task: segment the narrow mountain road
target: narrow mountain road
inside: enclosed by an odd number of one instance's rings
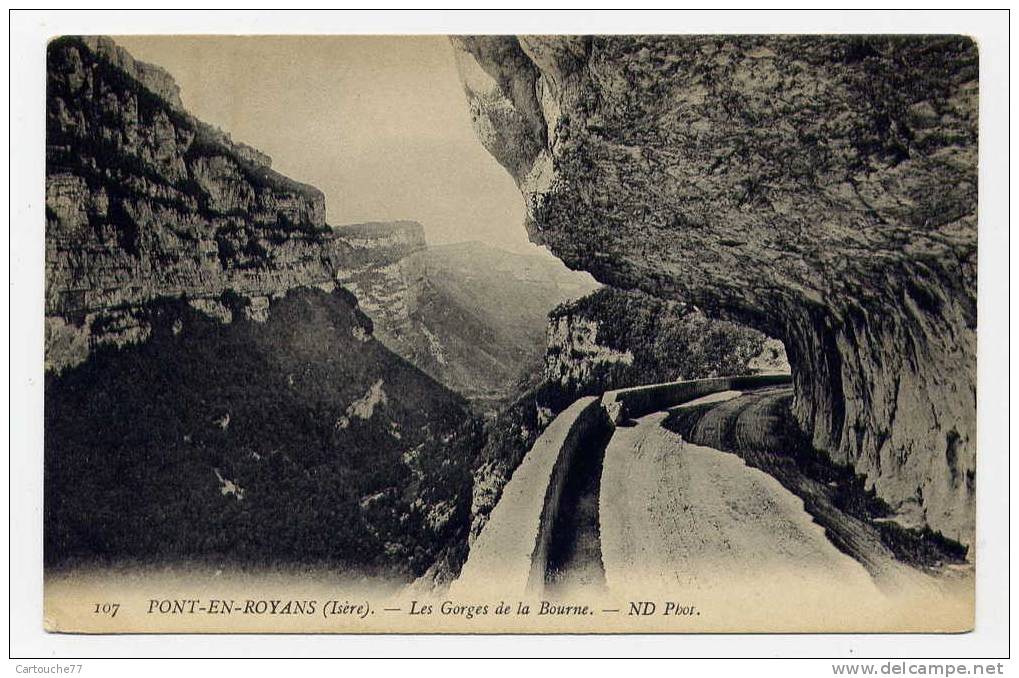
[[[973,567],[959,547],[930,533],[896,526],[888,510],[850,469],[834,464],[806,440],[789,413],[790,388],[774,387],[718,393],[617,425],[607,441],[588,439],[568,472],[548,550],[544,595],[557,600],[583,599],[604,607],[598,613],[621,618],[670,619],[664,628],[707,631],[760,630],[790,631],[843,630],[965,630],[973,624]]]
[[[765,472],[802,501],[805,511],[824,529],[827,539],[841,551],[863,565],[879,587],[888,592],[934,585],[930,574],[954,576],[966,572],[965,549],[921,531],[901,529],[891,522],[890,509],[866,490],[863,481],[848,468],[836,465],[815,450],[793,422],[789,409],[792,392],[789,387],[769,387],[750,391],[717,403],[693,402],[671,410],[664,424],[665,428],[696,444],[735,454],[751,467]]]
[[[791,591],[875,591],[874,584],[863,565],[837,549],[804,508],[804,502],[770,475],[749,466],[737,456],[709,447],[691,444],[661,425],[670,414],[658,412],[617,428],[605,452],[600,493],[601,551],[608,589],[706,590],[757,587],[786,587]],[[740,395],[729,391],[686,404],[691,407]]]

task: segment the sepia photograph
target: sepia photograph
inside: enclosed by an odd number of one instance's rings
[[[41,620],[45,634],[612,634],[969,633],[977,627],[977,569],[990,535],[976,525],[985,454],[1007,455],[1005,438],[978,434],[978,211],[983,214],[981,106],[983,46],[969,34],[948,32],[456,32],[294,33],[122,32],[54,33],[43,42],[45,71],[32,74],[45,97],[45,201],[37,228],[44,237],[40,375],[41,437],[33,461],[40,469]]]
[[[47,50],[45,525],[47,620],[53,631],[209,624],[179,595],[108,617],[79,608],[79,593],[115,578],[224,587],[267,579],[317,629],[307,586],[347,586],[400,608],[370,622],[404,629],[435,595],[458,608],[533,595],[537,617],[431,612],[440,630],[539,630],[570,615],[577,630],[967,630],[971,624],[974,515],[978,50],[964,36],[599,36],[309,37],[64,36]],[[267,624],[242,595],[224,606]],[[649,611],[665,596],[685,624]],[[754,611],[731,607],[749,590],[762,604]],[[845,614],[832,618],[830,600],[842,600]]]

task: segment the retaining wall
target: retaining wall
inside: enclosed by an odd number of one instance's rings
[[[768,374],[681,381],[641,386],[605,392],[602,398],[602,405],[613,424],[617,424],[629,418],[635,418],[717,392],[791,383],[791,374]]]
[[[471,595],[480,591],[497,590],[504,593],[539,593],[544,585],[549,543],[558,512],[561,494],[575,456],[594,445],[595,437],[603,434],[606,426],[673,406],[716,392],[790,383],[790,375],[755,375],[684,381],[635,387],[606,392],[601,398],[592,396],[579,399],[556,417],[527,453],[507,484],[486,525],[472,547],[460,575],[451,586],[451,595]]]
[[[527,453],[507,484],[486,525],[471,548],[468,558],[457,580],[451,585],[451,593],[461,592],[465,594],[497,588],[501,591],[524,592],[539,591],[544,582],[548,544],[558,510],[560,496],[572,461],[586,438],[602,429],[606,417],[597,397],[589,396],[578,400],[556,417]]]

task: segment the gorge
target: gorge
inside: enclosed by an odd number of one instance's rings
[[[582,397],[647,383],[792,370],[791,420],[806,434],[803,454],[821,452],[885,501],[897,526],[932,530],[972,548],[975,482],[976,56],[973,44],[956,38],[501,37],[452,38],[474,126],[482,143],[514,178],[525,200],[529,236],[558,257],[508,252],[480,241],[428,243],[423,224],[408,219],[330,225],[323,192],[274,170],[271,158],[188,112],[172,76],[101,37],[63,37],[49,44],[47,82],[45,360],[45,550],[50,566],[102,559],[316,564],[443,585],[455,576],[520,462],[556,416]]]
[[[45,552],[50,565],[105,559],[242,561],[256,563],[323,562],[411,577],[429,568],[438,581],[456,574],[468,545],[535,436],[577,393],[609,383],[654,378],[642,350],[644,334],[622,335],[599,323],[626,294],[610,292],[559,312],[552,347],[546,350],[546,315],[558,304],[579,298],[597,286],[551,257],[509,253],[478,242],[428,246],[421,223],[402,221],[329,226],[322,191],[273,171],[271,158],[188,113],[173,79],[159,67],[138,61],[107,37],[64,37],[49,45],[47,83]],[[704,358],[744,368],[761,340],[722,329],[716,353],[693,351],[674,368],[699,371]],[[592,380],[582,362],[615,351],[637,356],[636,366]],[[653,303],[643,310],[645,333],[669,315]],[[636,310],[648,302],[635,298],[627,302]]]

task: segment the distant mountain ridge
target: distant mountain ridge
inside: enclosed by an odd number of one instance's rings
[[[554,258],[510,252],[476,241],[430,246],[406,222],[392,225],[389,233],[375,225],[371,232],[373,238],[394,238],[399,231],[406,254],[389,259],[379,258],[372,265],[360,267],[338,280],[359,298],[363,310],[374,320],[376,336],[388,347],[449,388],[469,398],[481,412],[490,412],[512,395],[518,379],[525,372],[540,369],[544,348],[548,313],[560,303],[580,297],[598,287],[587,274],[576,274]],[[341,238],[350,239],[350,226],[336,229]]]

